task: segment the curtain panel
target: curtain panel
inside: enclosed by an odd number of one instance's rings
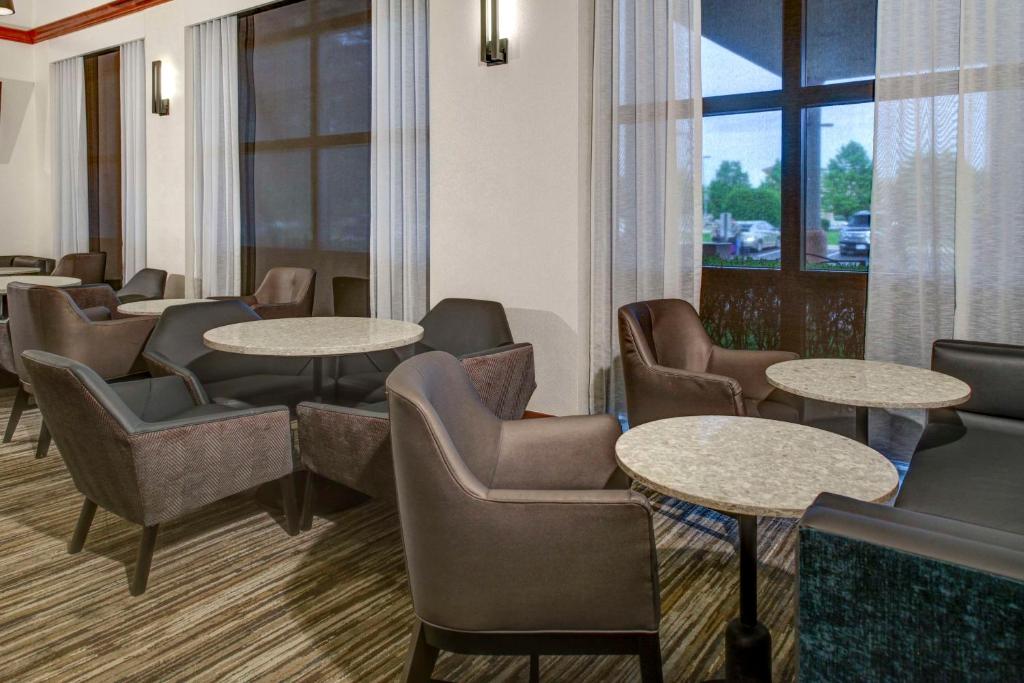
[[[50,97],[54,220],[54,244],[56,256],[89,251],[88,158],[86,119],[84,61],[82,57],[75,57],[50,64]]]
[[[120,46],[121,160],[121,189],[124,259],[123,264],[123,279],[126,283],[134,274],[146,267],[147,260],[146,147],[146,117],[147,111],[146,84],[146,61],[144,40],[138,40]]]
[[[192,181],[190,215],[191,233],[186,256],[186,287],[188,296],[239,295],[241,246],[239,153],[237,17],[231,16],[189,27],[187,31],[188,70],[191,76],[192,109],[190,119],[190,173]]]
[[[1024,344],[1024,319],[1017,312],[1024,293],[1024,254],[1019,243],[1024,231],[1024,196],[1019,187],[1024,171],[1024,134],[1020,126],[1020,112],[1024,106],[1024,44],[1019,39],[1019,28],[1024,25],[1024,4],[987,0],[879,0],[878,19],[874,187],[872,205],[872,262],[869,282],[866,358],[928,367],[933,340],[946,337]]]
[[[429,205],[429,151],[427,43],[427,0],[375,0],[373,5],[372,62],[370,292],[372,316],[418,322],[428,310]]]
[[[591,103],[584,133],[590,144],[583,154],[589,172],[584,213],[590,229],[589,354],[590,410],[597,412],[623,412],[624,400],[618,344],[617,309],[634,301],[678,297],[698,306],[701,256],[700,144],[701,98],[699,62],[700,32],[700,0],[596,0],[584,17],[583,47],[590,74],[584,74],[582,99]]]

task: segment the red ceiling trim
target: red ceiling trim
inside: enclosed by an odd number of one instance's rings
[[[65,35],[135,13],[171,0],[113,0],[102,5],[35,28],[26,30],[0,27],[0,40],[5,40],[33,44]]]

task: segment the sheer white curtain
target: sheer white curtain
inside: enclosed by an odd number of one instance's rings
[[[54,224],[54,243],[56,256],[89,251],[87,142],[85,104],[84,61],[82,57],[75,57],[50,64],[50,98]]]
[[[121,45],[120,52],[121,161],[121,183],[124,262],[123,275],[125,282],[146,266],[147,253],[146,176],[146,116],[147,112],[145,47],[143,39]]]
[[[700,133],[701,99],[699,61],[700,31],[700,0],[595,0],[592,16],[584,16],[584,48],[592,58],[592,69],[582,94],[592,105],[586,127],[590,137],[589,164],[590,281],[590,408],[595,411],[620,411],[624,403],[617,337],[617,309],[626,303],[657,298],[682,298],[698,306],[700,269]]]
[[[187,28],[187,34],[192,106],[190,123],[191,151],[190,165],[192,181],[191,212],[192,235],[187,255],[186,288],[189,296],[237,295],[240,290],[240,259],[241,253],[237,46],[237,17],[226,17]]]
[[[1024,45],[1018,37],[1024,22],[1024,3],[995,0],[880,0],[878,10],[875,165],[872,210],[872,259],[869,285],[866,357],[927,367],[932,341],[943,336],[1024,344],[1024,321],[1018,312],[1024,292],[1024,253],[1019,248],[1024,232],[1024,195],[1019,188],[1024,172],[1024,132],[1019,121],[1024,102]]]
[[[427,0],[375,0],[373,7],[372,71],[371,198],[370,283],[372,316],[417,321],[426,313],[428,303],[429,171],[427,37]]]

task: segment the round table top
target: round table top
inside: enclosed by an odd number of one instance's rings
[[[0,277],[0,294],[6,294],[6,289],[9,284],[13,282],[44,286],[59,287],[63,287],[76,286],[81,284],[81,280],[77,278],[58,276],[46,276],[26,275],[24,276],[8,276]]]
[[[10,266],[5,267],[0,267],[0,276],[4,276],[23,275],[39,273],[39,268],[32,267]]]
[[[799,517],[821,492],[830,492],[864,501],[877,502],[887,501],[898,489],[897,469],[884,456],[865,445],[836,434],[807,426],[758,418],[725,416],[699,416],[663,419],[628,430],[616,443],[617,461],[630,476],[661,493],[728,513],[777,517]]]
[[[211,302],[215,300],[210,299],[196,298],[194,299],[166,299],[146,300],[126,303],[118,306],[118,312],[125,315],[141,316],[154,315],[159,316],[169,307],[194,303]]]
[[[424,329],[417,324],[387,319],[340,317],[301,317],[263,320],[239,323],[212,329],[203,334],[204,344],[216,350],[251,355],[284,356],[334,356],[375,351],[408,345],[422,338]]]
[[[767,381],[776,387],[797,395],[817,400],[862,407],[904,409],[924,409],[946,407],[961,404],[970,397],[971,389],[969,385],[953,377],[930,370],[891,363],[851,359],[798,359],[769,366],[766,371]]]

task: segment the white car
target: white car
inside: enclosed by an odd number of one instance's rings
[[[766,221],[736,221],[737,231],[736,239],[740,250],[750,252],[781,248],[781,234],[779,230]]]

